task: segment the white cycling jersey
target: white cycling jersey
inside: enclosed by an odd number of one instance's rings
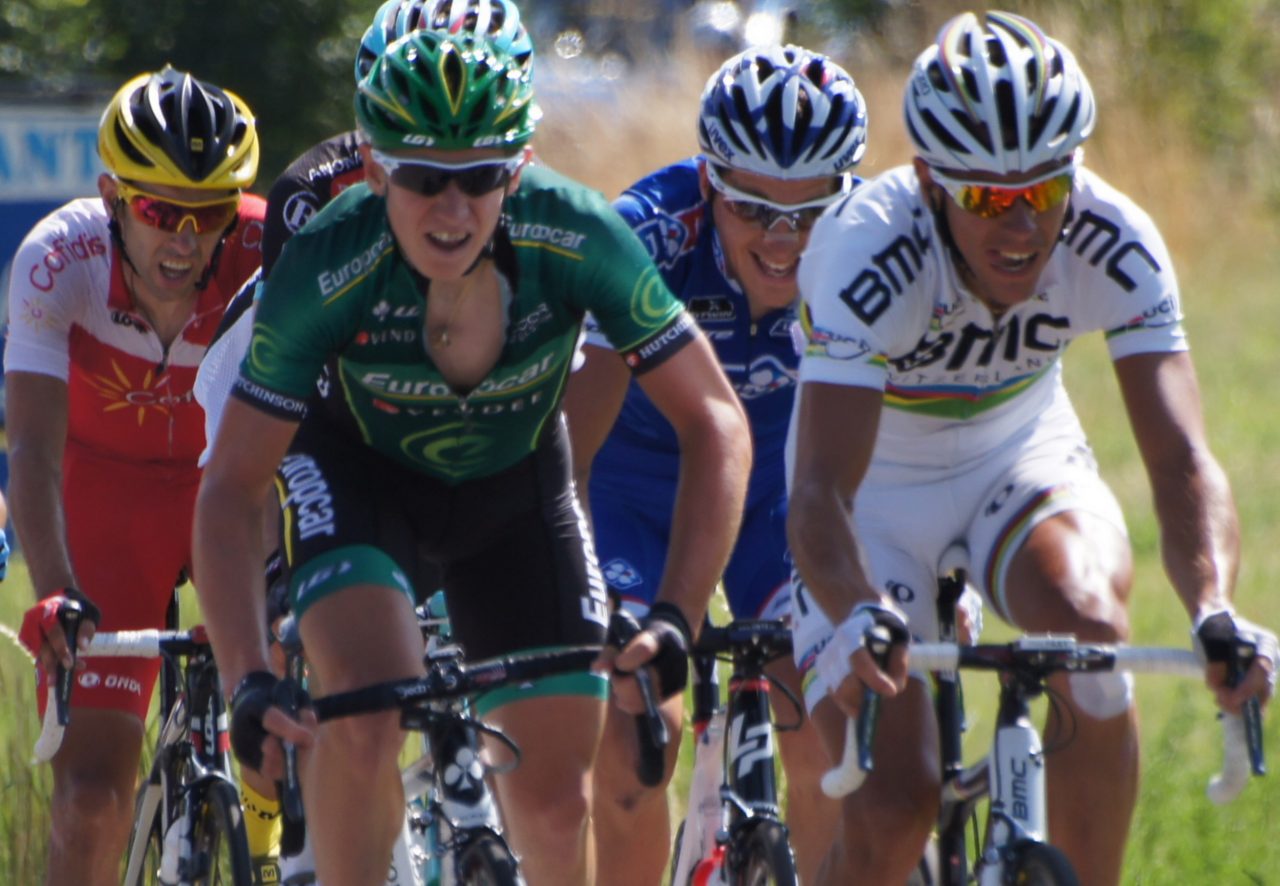
[[[911,167],[901,167],[866,183],[816,224],[798,272],[808,341],[800,367],[801,395],[810,381],[883,389],[884,404],[873,458],[852,507],[868,580],[902,609],[917,640],[937,639],[935,602],[938,557],[956,541],[970,550],[970,580],[1003,617],[1010,612],[1005,576],[1009,563],[1035,524],[1065,510],[1089,513],[1125,532],[1123,514],[1100,476],[1062,382],[1060,357],[1077,335],[1096,330],[1105,332],[1112,360],[1140,353],[1186,350],[1176,279],[1163,241],[1146,213],[1089,171],[1078,171],[1063,235],[1042,275],[1036,295],[997,318],[961,284]],[[830,690],[813,666],[833,629],[797,575],[793,602],[794,652],[810,709]]]
[[[923,471],[941,478],[965,471],[977,460],[1049,418],[1075,422],[1061,379],[1060,356],[1072,338],[1097,329],[1105,332],[1111,359],[1142,353],[1186,350],[1176,278],[1165,244],[1148,215],[1086,168],[1077,173],[1064,235],[1044,271],[1038,293],[997,320],[961,283],[910,166],[903,166],[866,183],[815,225],[798,273],[809,340],[801,366],[801,382],[824,382],[882,389],[886,395],[873,468],[919,482]]]

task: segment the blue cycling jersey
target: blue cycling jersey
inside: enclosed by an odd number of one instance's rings
[[[670,289],[683,301],[713,345],[721,365],[745,407],[753,434],[754,461],[747,507],[784,489],[783,451],[794,394],[799,359],[789,331],[796,318],[795,307],[769,312],[756,321],[751,320],[746,294],[726,275],[724,259],[709,207],[700,194],[696,160],[689,159],[659,170],[627,189],[614,205],[645,244]],[[635,382],[628,389],[618,420],[593,464],[593,471],[652,493],[654,480],[676,481],[680,451],[674,430]],[[591,329],[589,343],[603,343]]]
[[[700,192],[697,160],[692,158],[661,169],[628,188],[614,205],[641,239],[670,288],[694,316],[711,343],[748,416],[753,436],[754,458],[743,525],[723,579],[733,613],[740,617],[766,617],[785,612],[789,595],[790,562],[785,543],[786,492],[784,470],[784,446],[795,392],[799,359],[790,332],[796,317],[795,307],[773,311],[753,321],[745,292],[729,276],[710,208]],[[642,611],[654,598],[664,565],[679,464],[679,446],[674,430],[636,383],[631,382],[616,424],[592,465],[590,496],[599,557],[607,581],[627,605]],[[591,328],[587,342],[608,346]]]

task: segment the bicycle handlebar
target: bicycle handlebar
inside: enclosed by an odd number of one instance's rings
[[[190,631],[132,630],[98,633],[94,635],[87,650],[77,653],[73,650],[73,657],[123,657],[154,658],[164,654],[188,654],[209,648],[207,638],[202,628],[196,628]],[[59,710],[67,711],[73,679],[50,681],[46,706],[41,729],[33,750],[34,763],[48,763],[59,749],[63,739],[67,718],[59,716]]]
[[[951,643],[913,644],[909,647],[911,668],[918,671],[954,671],[960,669],[1031,673],[1042,677],[1052,672],[1129,671],[1140,673],[1201,677],[1205,668],[1193,652],[1183,649],[1080,643],[1067,636],[1026,637],[1009,644],[960,645]],[[1248,783],[1251,772],[1259,774],[1261,761],[1260,724],[1246,721],[1250,711],[1247,707],[1245,715],[1221,714],[1224,746],[1222,770],[1208,782],[1207,795],[1214,804],[1222,805],[1234,800]],[[856,721],[848,720],[841,763],[824,774],[820,782],[824,793],[834,798],[845,796],[860,787],[868,772],[859,765],[859,737]],[[1257,705],[1251,711],[1257,717]]]

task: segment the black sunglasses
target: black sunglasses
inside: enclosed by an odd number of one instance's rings
[[[442,193],[451,182],[455,182],[460,190],[469,197],[480,197],[505,185],[519,168],[523,161],[521,157],[508,158],[463,164],[448,164],[431,161],[391,156],[374,150],[371,156],[387,171],[390,181],[397,186],[421,195],[431,197]]]

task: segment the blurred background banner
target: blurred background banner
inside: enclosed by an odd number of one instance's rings
[[[56,100],[46,104],[0,103],[0,316],[8,317],[4,310],[13,255],[27,232],[43,217],[70,199],[95,194],[97,177],[102,168],[97,153],[97,128],[103,105],[109,96],[104,95],[91,101],[69,103]],[[7,480],[7,463],[0,452],[0,486]],[[0,381],[0,426],[4,418],[3,385]],[[0,357],[3,353],[3,339],[0,339]]]

